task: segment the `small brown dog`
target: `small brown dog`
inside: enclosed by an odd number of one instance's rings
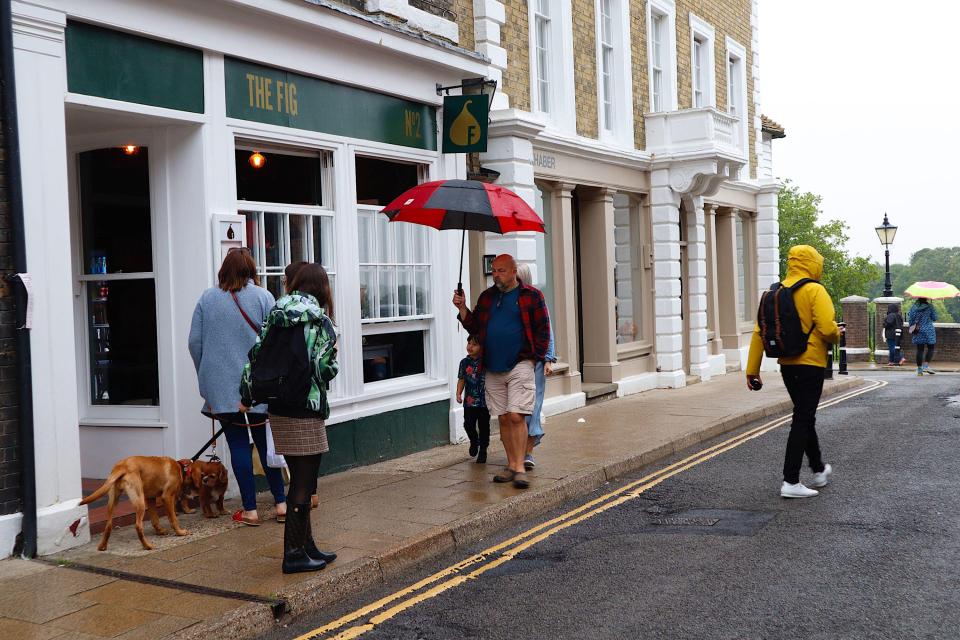
[[[190,471],[183,486],[180,504],[184,513],[192,513],[196,510],[189,507],[189,500],[199,496],[200,506],[205,517],[212,518],[228,514],[223,505],[224,496],[227,490],[228,480],[227,470],[220,461],[196,461],[192,462],[185,460],[179,464],[188,463]],[[216,512],[212,507],[216,503]]]
[[[126,493],[136,512],[136,531],[144,549],[151,550],[155,548],[145,539],[143,521],[145,512],[149,512],[150,520],[157,535],[164,535],[168,532],[162,528],[154,505],[157,498],[163,504],[169,521],[176,535],[185,536],[189,533],[180,527],[175,512],[175,503],[180,495],[183,482],[180,465],[173,458],[157,456],[132,456],[120,460],[113,468],[108,478],[101,487],[81,501],[81,505],[92,503],[109,492],[108,521],[98,548],[101,552],[106,549],[113,526],[113,511],[122,491]]]

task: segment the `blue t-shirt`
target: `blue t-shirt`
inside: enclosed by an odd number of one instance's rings
[[[512,370],[517,363],[525,338],[519,303],[519,296],[521,288],[517,286],[510,292],[498,294],[491,309],[484,346],[484,366],[489,371],[500,373]]]
[[[483,365],[479,359],[474,359],[468,356],[462,359],[459,366],[458,378],[465,381],[464,389],[463,407],[486,407],[485,398],[485,385]]]

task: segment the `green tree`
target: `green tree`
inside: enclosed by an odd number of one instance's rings
[[[960,247],[939,247],[922,249],[912,255],[909,264],[891,264],[891,278],[894,295],[902,297],[906,288],[915,282],[922,281],[944,281],[960,286]],[[942,306],[952,318],[960,318],[960,298],[942,300]],[[882,295],[883,283],[882,276],[869,290],[869,296],[874,297]],[[943,315],[938,305],[938,314]]]
[[[848,238],[846,224],[839,220],[830,220],[820,224],[822,196],[807,192],[803,192],[788,179],[779,191],[779,216],[780,272],[786,274],[788,250],[793,246],[803,244],[813,246],[824,258],[824,273],[821,281],[830,293],[836,306],[843,297],[851,295],[865,295],[878,278],[882,279],[883,269],[865,257],[850,255],[845,248]]]

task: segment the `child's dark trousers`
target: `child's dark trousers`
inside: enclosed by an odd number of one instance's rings
[[[490,415],[487,407],[464,407],[464,428],[471,443],[476,442],[482,450],[488,448],[490,437]]]

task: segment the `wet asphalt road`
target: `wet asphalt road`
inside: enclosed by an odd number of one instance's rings
[[[773,638],[960,638],[960,396],[960,376],[947,374],[920,378],[910,374],[879,372],[871,377],[891,384],[818,413],[818,429],[825,459],[836,469],[831,484],[814,499],[787,501],[778,494],[787,427],[781,427],[670,478],[625,503],[562,531],[476,578],[402,612],[360,636],[368,640],[477,638],[502,639],[699,638],[722,639]],[[471,555],[465,552],[285,628],[280,628],[264,638],[293,638]],[[587,501],[600,492],[477,544],[475,553]],[[612,491],[631,477],[605,488]],[[640,478],[658,467],[635,474]]]

